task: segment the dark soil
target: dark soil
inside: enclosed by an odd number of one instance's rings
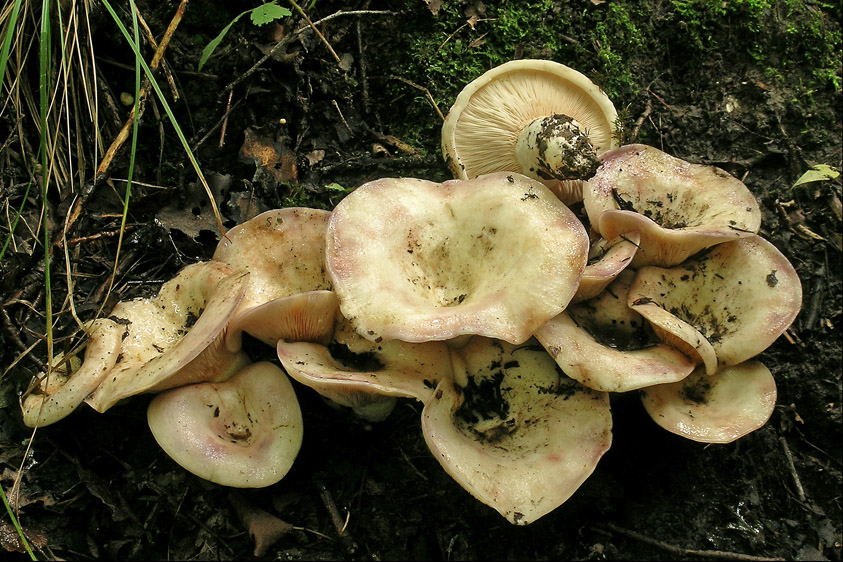
[[[247,3],[191,2],[164,55],[168,66],[156,74],[215,194],[226,229],[266,209],[296,205],[330,208],[349,190],[377,177],[403,176],[442,181],[450,177],[438,149],[439,118],[431,98],[444,114],[460,88],[484,70],[512,57],[551,58],[574,67],[604,85],[626,120],[626,142],[647,143],[688,161],[719,166],[746,182],[764,211],[761,234],[788,256],[803,280],[803,310],[789,331],[758,357],[776,375],[778,407],[766,426],[729,445],[706,445],[672,435],[651,422],[635,393],[612,395],[614,443],[591,476],[567,503],[527,527],[514,527],[451,480],[421,439],[420,404],[402,400],[387,421],[370,425],[328,406],[310,389],[296,385],[305,421],[304,445],[289,475],[269,489],[235,491],[208,483],[183,470],[159,449],[145,422],[149,396],[135,397],[101,415],[84,405],[66,419],[33,432],[22,425],[17,398],[45,360],[43,248],[32,238],[42,204],[34,188],[15,242],[2,260],[2,427],[0,431],[0,480],[38,559],[226,560],[253,558],[287,560],[455,560],[642,559],[841,560],[841,227],[839,179],[790,187],[816,163],[841,170],[840,7],[810,2],[736,2],[740,7],[769,6],[760,19],[698,3],[711,25],[692,20],[679,2],[546,2],[529,7],[486,6],[478,1],[317,2],[302,6],[313,22],[343,10],[391,10],[392,14],[341,15],[317,25],[325,43],[296,15],[258,28],[241,17],[204,69],[196,72],[201,50]],[[112,296],[103,302],[113,261],[128,166],[128,141],[104,175],[92,180],[93,162],[83,178],[50,187],[48,220],[58,234],[77,195],[83,212],[68,234],[76,312],[83,322],[122,299],[151,294],[185,265],[210,258],[220,234],[206,197],[160,103],[151,96],[141,122],[127,230]],[[101,142],[109,146],[128,110],[106,102],[134,89],[134,59],[107,13],[97,8],[91,15],[100,74]],[[20,206],[38,135],[30,120],[5,107],[0,123],[0,189],[8,217]],[[52,285],[58,349],[76,327],[66,300],[65,255],[53,252]],[[269,545],[255,541],[237,514],[244,506],[261,509],[295,527]],[[836,81],[817,82],[820,49],[797,24],[806,13],[831,38]],[[175,13],[177,2],[141,3],[140,11],[159,41]],[[0,559],[27,559],[8,514],[0,520]],[[559,23],[555,43],[526,25]],[[460,41],[461,60],[447,62],[436,54]],[[91,155],[95,136],[84,124],[77,142]],[[272,349],[250,342],[252,358],[274,360]],[[287,41],[267,60],[249,71],[278,41]],[[166,80],[171,75],[180,99],[174,100]],[[624,5],[633,23],[621,29]],[[603,56],[611,46],[622,59]]]

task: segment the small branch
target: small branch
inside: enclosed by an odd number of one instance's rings
[[[293,0],[288,0],[301,17],[304,19],[325,45],[338,64],[342,61],[330,44],[321,32],[317,29],[315,25],[304,12],[298,4]]]
[[[606,529],[614,533],[620,534],[662,549],[677,555],[688,556],[696,556],[709,559],[728,560],[734,560],[752,562],[776,562],[786,560],[782,558],[763,557],[732,552],[724,551],[700,550],[681,548],[634,531],[626,529],[611,523],[604,523],[593,528],[598,529]]]

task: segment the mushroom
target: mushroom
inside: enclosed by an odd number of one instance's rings
[[[511,523],[526,526],[565,502],[590,475],[601,457],[610,448],[612,423],[608,394],[591,390],[566,377],[560,377],[553,359],[532,339],[519,346],[486,338],[474,337],[464,348],[453,350],[455,377],[442,379],[422,411],[422,425],[425,441],[444,469],[464,488],[479,500],[495,509]]]
[[[581,73],[562,64],[547,60],[514,60],[491,69],[467,85],[457,97],[443,124],[442,131],[442,152],[455,178],[468,179],[492,172],[513,171],[544,182],[567,205],[582,199],[582,180],[591,177],[599,164],[598,154],[617,146],[617,111],[604,92]]]
[[[273,347],[279,339],[290,338],[292,333],[309,340],[318,340],[330,337],[335,306],[330,295],[324,294],[332,288],[324,266],[325,233],[331,212],[323,210],[300,207],[293,207],[267,211],[229,230],[216,248],[213,259],[227,264],[237,270],[243,269],[250,272],[249,285],[237,312],[231,321],[226,342],[230,350],[239,349],[243,330]],[[322,292],[288,301],[274,302],[278,299],[316,291]],[[307,319],[308,325],[295,325],[290,319]],[[288,317],[282,322],[272,322],[267,320],[280,315]],[[311,311],[302,316],[304,308]],[[306,333],[316,327],[316,332]]]
[[[341,316],[337,321],[331,343],[325,345],[300,342],[279,341],[277,345],[278,356],[287,373],[295,380],[314,389],[324,397],[339,405],[351,407],[356,414],[369,421],[382,421],[390,414],[398,397],[414,398],[426,402],[439,380],[452,376],[451,358],[448,345],[444,342],[412,343],[396,340],[374,343],[357,334],[350,322]]]
[[[610,240],[599,238],[591,244],[588,262],[584,270],[578,289],[571,302],[575,303],[590,299],[598,295],[624,271],[630,264],[638,248],[640,241],[640,236],[638,232],[629,232]]]
[[[628,304],[661,332],[663,339],[671,334],[687,340],[676,331],[691,328],[700,335],[695,338],[712,349],[702,355],[707,372],[712,375],[719,365],[737,365],[764,351],[790,326],[801,308],[802,290],[799,278],[791,263],[773,244],[756,235],[715,246],[705,253],[672,268],[646,267],[639,269],[629,291]]]
[[[329,222],[326,249],[326,264],[344,316],[349,319],[361,335],[373,341],[397,339],[413,342],[448,340],[466,334],[477,334],[520,344],[548,320],[562,311],[575,293],[588,257],[588,235],[576,216],[542,184],[519,174],[502,172],[467,180],[452,180],[439,184],[419,179],[391,178],[376,180],[360,186],[337,205]]]
[[[148,424],[156,440],[165,452],[182,467],[199,477],[221,485],[243,488],[256,488],[270,486],[283,478],[291,467],[300,449],[303,437],[303,422],[300,408],[290,381],[280,368],[269,362],[260,362],[246,366],[226,382],[208,382],[179,387],[159,394],[150,402],[147,413]]]
[[[235,272],[227,265],[213,260],[189,265],[162,286],[156,296],[119,302],[109,317],[126,328],[118,361],[97,388],[85,401],[99,412],[103,412],[122,399],[142,392],[156,392],[169,388],[204,381],[220,381],[232,377],[248,360],[244,353],[228,351],[224,343],[224,330],[242,298],[249,276],[247,272]]]
[[[641,240],[631,266],[637,268],[645,265],[674,266],[703,249],[720,243],[754,235],[760,229],[761,213],[757,202],[745,184],[717,167],[689,163],[650,146],[635,144],[611,150],[601,155],[602,165],[584,187],[583,198],[589,222],[605,238],[610,239],[631,231],[640,231]]]
[[[121,345],[122,327],[111,319],[99,318],[86,325],[88,339],[83,362],[75,368],[71,368],[75,355],[67,356],[60,354],[55,357],[53,363],[40,383],[38,391],[29,394],[24,398],[22,406],[24,424],[30,427],[44,426],[54,423],[72,413],[82,402],[84,398],[93,392],[114,366],[120,352]]]
[[[635,274],[632,270],[624,270],[610,286],[594,298],[572,305],[537,331],[535,336],[555,360],[565,374],[592,389],[608,392],[626,392],[652,385],[678,381],[688,376],[695,369],[695,362],[674,347],[661,343],[651,334],[646,321],[627,305],[627,295]]]
[[[768,368],[758,361],[752,360],[735,365],[722,367],[709,376],[701,365],[687,379],[674,383],[652,386],[642,390],[641,399],[648,414],[658,425],[671,432],[695,441],[707,443],[729,443],[763,426],[771,416],[776,403],[777,391],[775,380]]]

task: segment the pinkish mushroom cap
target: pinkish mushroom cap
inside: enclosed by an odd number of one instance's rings
[[[453,350],[455,378],[442,379],[422,413],[422,427],[427,444],[444,469],[463,487],[479,500],[495,509],[512,523],[526,526],[565,502],[591,474],[600,458],[610,448],[612,423],[608,394],[591,390],[568,378],[559,376],[555,363],[533,339],[521,346],[484,338],[473,338],[463,349]]]
[[[414,342],[451,339],[464,334],[476,334],[518,343],[525,341],[536,329],[565,308],[575,292],[587,260],[588,237],[577,217],[542,184],[515,173],[496,173],[469,180],[452,180],[439,184],[425,180],[389,178],[373,181],[356,189],[336,206],[330,221],[327,238],[327,266],[344,315],[353,323],[360,334],[372,341],[398,339]]]
[[[625,269],[612,284],[595,298],[572,305],[537,331],[535,337],[548,351],[566,375],[593,389],[608,392],[625,392],[652,385],[678,381],[688,376],[695,369],[694,361],[673,347],[660,343],[647,329],[647,322],[636,312],[627,306],[627,294],[635,273]]]
[[[118,361],[99,386],[85,401],[99,412],[103,412],[122,399],[142,392],[154,392],[196,382],[225,380],[238,371],[249,360],[242,352],[230,352],[224,345],[224,331],[242,298],[249,276],[246,272],[233,272],[230,266],[216,260],[189,265],[163,285],[156,296],[119,302],[109,317],[126,328]]]
[[[567,205],[582,199],[582,179],[591,176],[599,164],[598,154],[617,146],[616,110],[606,94],[583,74],[562,64],[547,60],[514,60],[491,69],[467,85],[457,97],[443,124],[441,139],[443,154],[456,179],[470,179],[485,174],[501,171],[512,171],[542,181]]]
[[[707,443],[729,443],[763,426],[771,416],[776,403],[777,391],[775,380],[767,367],[754,359],[737,365],[720,367],[713,375],[708,375],[702,367],[697,368],[687,379],[674,383],[654,386],[643,389],[641,396],[646,411],[657,424],[671,432],[695,441]]]
[[[675,333],[675,326],[691,326],[709,343],[715,355],[714,359],[704,357],[709,374],[713,374],[718,365],[733,365],[744,362],[765,350],[791,325],[801,308],[802,296],[801,282],[794,268],[784,255],[770,243],[758,235],[715,246],[708,252],[673,268],[646,267],[639,270],[630,288],[629,303],[633,309],[666,332]]]
[[[248,365],[228,381],[215,383],[207,382],[175,388],[159,394],[150,403],[147,416],[149,425],[156,440],[165,452],[185,469],[202,478],[221,485],[245,488],[269,487],[283,478],[291,467],[301,446],[303,435],[302,414],[292,385],[282,370],[268,361]]]
[[[100,318],[88,324],[86,328],[88,339],[83,362],[75,369],[71,370],[72,357],[57,356],[53,361],[54,365],[40,382],[38,391],[28,394],[23,401],[23,421],[28,427],[44,426],[54,423],[72,413],[92,391],[93,392],[114,366],[120,352],[123,329],[120,325],[110,319]]]
[[[340,405],[350,407],[360,416],[370,421],[382,421],[392,410],[397,396],[427,401],[438,381],[453,375],[449,346],[443,342],[412,343],[396,340],[374,343],[358,335],[347,320],[339,317],[331,342],[326,345],[308,343],[279,341],[277,345],[278,356],[287,373],[297,381],[316,390],[323,396]]]
[[[639,248],[633,260],[633,268],[647,265],[674,266],[703,249],[720,243],[754,235],[760,229],[761,213],[757,202],[744,183],[717,167],[689,163],[650,146],[635,144],[611,150],[601,156],[603,163],[584,188],[583,197],[589,220],[604,238],[610,239],[630,231],[639,231],[641,236]]]

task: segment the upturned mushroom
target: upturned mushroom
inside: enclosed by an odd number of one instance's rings
[[[773,413],[777,396],[777,389],[775,380],[768,368],[758,361],[752,360],[735,365],[721,367],[713,374],[707,374],[704,367],[699,367],[686,379],[675,383],[652,386],[642,390],[641,399],[648,414],[658,425],[671,432],[692,440],[707,443],[730,443],[763,426]]]
[[[267,211],[227,231],[214,252],[213,259],[250,273],[249,283],[239,307],[230,323],[227,334],[227,345],[231,351],[239,349],[243,331],[273,347],[281,339],[288,338],[320,341],[330,338],[337,306],[335,296],[330,294],[331,284],[326,272],[324,260],[326,229],[331,212],[323,210],[300,207],[291,207]]]
[[[587,181],[583,193],[583,199],[589,222],[604,238],[611,239],[632,231],[639,231],[641,239],[631,266],[638,268],[645,265],[674,266],[707,247],[756,234],[760,228],[761,212],[755,197],[743,183],[717,167],[690,163],[647,145],[633,144],[611,150],[601,155],[602,163],[593,177]]]
[[[587,261],[588,235],[577,217],[542,184],[519,174],[502,172],[467,180],[451,180],[440,184],[419,179],[389,178],[372,181],[357,188],[336,206],[329,223],[326,248],[326,264],[344,316],[349,319],[361,335],[373,341],[397,339],[412,342],[449,339],[474,334],[497,338],[513,343],[522,343],[540,326],[563,310],[575,293]]]
[[[556,365],[548,354],[533,340],[519,346],[476,336],[464,348],[453,350],[455,377],[441,380],[422,412],[422,428],[426,443],[445,470],[464,488],[479,500],[495,509],[511,523],[521,525],[532,523],[565,502],[589,476],[612,443],[612,422],[608,394],[591,390],[566,377],[560,377]]]
[[[565,374],[592,389],[608,392],[626,392],[652,385],[674,382],[684,379],[695,369],[695,361],[673,347],[660,342],[652,332],[644,318],[628,306],[627,301],[630,286],[635,276],[632,270],[624,270],[611,285],[594,298],[572,305],[537,331],[535,337],[555,360]]]
[[[672,337],[699,342],[698,351],[705,350],[700,357],[710,375],[714,373],[719,365],[736,365],[756,356],[772,344],[793,322],[801,308],[802,290],[798,274],[784,255],[771,243],[756,235],[715,246],[705,253],[672,268],[646,267],[639,269],[630,287],[628,305],[648,320],[667,342]]]
[[[119,302],[108,316],[125,329],[119,357],[113,367],[97,388],[85,401],[97,411],[104,412],[120,400],[139,393],[152,392],[203,381],[220,381],[229,378],[249,361],[243,352],[228,350],[224,343],[225,328],[238,306],[246,288],[249,273],[233,271],[230,266],[216,260],[188,265],[172,279],[163,284],[156,296]]]
[[[268,487],[283,478],[291,467],[300,449],[303,437],[303,423],[301,411],[292,385],[282,370],[270,362],[260,362],[246,366],[226,382],[208,382],[179,387],[159,394],[149,403],[147,414],[148,424],[157,442],[168,455],[185,469],[202,478],[221,485],[244,488]]]
[[[591,243],[588,262],[584,270],[578,289],[571,302],[575,303],[590,299],[597,296],[623,272],[631,264],[640,242],[640,236],[638,232],[629,232],[610,240],[599,238]]]
[[[52,366],[40,381],[37,389],[24,397],[22,405],[24,423],[29,427],[44,426],[54,423],[72,413],[92,391],[93,392],[116,364],[121,347],[123,328],[111,319],[101,318],[89,323],[86,327],[87,340],[84,358],[80,365],[72,366],[76,357],[60,354],[55,357]]]
[[[547,60],[514,60],[491,69],[467,85],[457,97],[444,122],[442,129],[442,152],[455,178],[468,179],[497,171],[514,171],[542,181],[568,205],[582,199],[582,180],[592,177],[599,164],[599,154],[617,146],[617,112],[607,95],[583,74],[562,64]]]

